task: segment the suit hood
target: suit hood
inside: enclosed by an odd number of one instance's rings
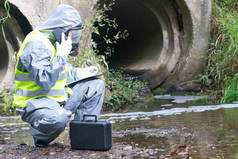
[[[77,29],[80,25],[82,28],[82,21],[79,13],[76,9],[71,6],[67,5],[61,5],[57,7],[50,15],[41,25],[36,28],[39,30],[53,30],[59,28],[60,28],[64,30],[73,29]]]

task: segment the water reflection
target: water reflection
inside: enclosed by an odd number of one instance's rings
[[[165,151],[160,151],[158,155],[169,154],[170,152],[174,152],[176,148],[182,145],[187,145],[190,149],[190,156],[197,158],[207,158],[211,157],[218,158],[223,156],[225,158],[233,158],[237,157],[238,151],[238,108],[232,108],[228,109],[222,109],[211,111],[183,113],[179,115],[172,115],[168,116],[154,117],[150,120],[144,121],[139,121],[137,120],[121,122],[114,125],[114,130],[118,130],[119,133],[115,133],[116,141],[121,141],[144,147],[155,149],[162,149]]]
[[[24,143],[32,145],[33,143],[32,139],[29,135],[29,124],[22,122],[21,118],[18,116],[12,116],[8,117],[0,117],[0,143],[9,143],[11,142]]]

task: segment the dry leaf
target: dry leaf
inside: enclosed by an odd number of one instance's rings
[[[47,151],[43,154],[45,155],[49,155],[49,151]]]
[[[170,154],[171,156],[176,155],[177,155],[177,152],[173,151],[175,152],[171,152]]]
[[[9,152],[8,155],[9,157],[13,157],[15,155],[11,152]]]

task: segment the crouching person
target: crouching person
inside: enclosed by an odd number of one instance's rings
[[[88,76],[88,72],[95,75],[97,72],[97,68],[93,66],[83,69],[74,67],[68,63],[67,64],[68,55],[76,56],[78,53],[79,41],[83,27],[80,15],[76,9],[67,5],[59,5],[44,22],[33,31],[27,35],[17,55],[17,62],[15,68],[15,92],[13,105],[18,113],[21,115],[23,121],[27,122],[31,125],[30,132],[34,140],[35,146],[41,147],[45,147],[52,141],[65,129],[67,122],[74,113],[74,119],[82,120],[84,114],[95,115],[99,118],[103,102],[105,89],[105,84],[103,80],[95,78],[89,78],[79,81],[70,88],[66,87],[67,83],[77,81],[83,77]]]

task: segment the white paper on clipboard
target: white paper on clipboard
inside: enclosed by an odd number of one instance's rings
[[[96,78],[104,75],[104,73],[99,73],[101,74],[97,74],[95,75],[89,76],[76,80],[72,82],[66,83],[66,86],[68,86],[72,84],[76,83],[83,80],[95,77]]]

